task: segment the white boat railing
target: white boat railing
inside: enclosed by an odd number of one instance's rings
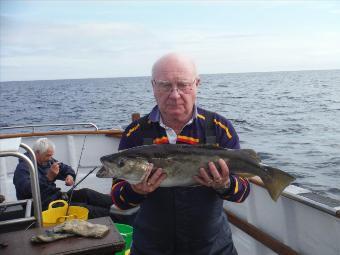
[[[2,140],[0,148],[0,157],[8,157],[13,156],[24,160],[28,167],[30,173],[31,187],[33,200],[34,210],[34,214],[36,221],[38,227],[42,227],[42,208],[40,194],[40,189],[38,176],[37,169],[37,164],[35,155],[32,149],[27,145],[23,143],[20,143],[21,139],[12,139]],[[2,225],[8,225],[26,221],[32,221],[31,217],[24,217],[26,218],[5,221],[0,223]],[[18,151],[20,147],[25,149],[28,154],[31,158]],[[16,144],[20,142],[19,146],[14,145],[9,148],[6,148],[6,143]],[[16,140],[14,143],[11,141]]]
[[[33,133],[35,132],[35,129],[40,128],[44,128],[66,127],[78,127],[80,126],[88,128],[94,128],[97,132],[98,128],[96,124],[90,122],[88,123],[78,123],[60,124],[49,124],[27,125],[23,125],[4,127],[0,127],[0,131],[3,130],[13,130],[18,129],[31,128]]]
[[[340,202],[338,201],[337,200],[338,204],[335,208],[330,205],[331,201],[328,203],[329,200],[336,200],[326,197],[322,196],[312,192],[309,192],[297,194],[288,193],[287,191],[283,191],[282,195],[291,199],[299,202],[303,204],[308,205],[321,211],[325,212],[329,214],[337,217],[340,218]]]

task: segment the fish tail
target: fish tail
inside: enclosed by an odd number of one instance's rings
[[[261,164],[261,168],[265,170],[267,174],[265,178],[261,178],[272,199],[276,201],[283,191],[291,182],[295,180],[295,178],[289,174],[279,169],[275,168],[265,165]]]

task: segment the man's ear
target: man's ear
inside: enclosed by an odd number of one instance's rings
[[[196,81],[196,86],[198,87],[200,84],[200,78],[197,78]]]
[[[40,163],[40,155],[39,151],[35,151],[35,156],[38,163]]]

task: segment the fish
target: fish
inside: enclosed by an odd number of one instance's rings
[[[283,191],[295,178],[291,175],[279,169],[263,164],[258,154],[253,149],[227,149],[211,145],[164,144],[158,145],[147,145],[139,146],[123,150],[113,154],[102,156],[100,160],[103,166],[97,172],[96,176],[100,178],[116,178],[125,180],[132,184],[139,183],[145,175],[146,170],[148,169],[149,163],[153,163],[153,169],[162,168],[168,177],[160,184],[160,187],[189,186],[201,185],[194,180],[193,176],[198,175],[201,167],[208,169],[208,162],[214,162],[218,169],[219,166],[218,161],[220,158],[226,161],[229,169],[229,173],[245,177],[259,176],[272,199],[276,201]]]
[[[46,230],[43,234],[35,235],[31,237],[31,242],[36,243],[47,243],[56,241],[62,239],[75,236],[75,234],[69,233],[57,233],[53,231],[53,229],[51,230]]]
[[[79,219],[74,219],[66,221],[65,222],[53,228],[54,232],[59,233],[67,233],[74,234],[79,236],[97,238],[101,238],[106,235],[109,231],[109,227],[105,225],[101,224],[97,224],[91,223],[87,221]]]
[[[99,224],[95,224],[88,222],[84,220],[76,219],[71,219],[73,220],[68,220],[50,229],[45,230],[42,234],[35,235],[31,237],[31,242],[36,243],[43,243],[52,242],[57,240],[75,236],[89,237],[94,238],[101,238],[105,236],[109,231],[109,227],[105,225]]]

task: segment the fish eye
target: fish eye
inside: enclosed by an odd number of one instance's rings
[[[125,163],[124,159],[120,159],[118,162],[118,167],[122,167],[126,164]]]

